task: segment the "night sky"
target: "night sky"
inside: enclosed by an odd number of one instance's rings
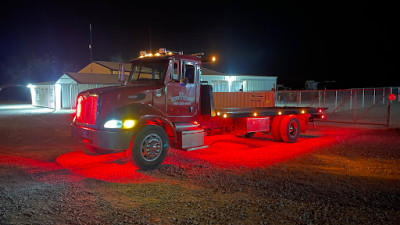
[[[115,1],[15,1],[2,4],[0,46],[0,85],[8,83],[24,83],[56,80],[63,72],[79,70],[89,63],[89,24],[92,23],[93,35],[93,59],[110,61],[121,59],[125,61],[138,56],[140,50],[150,50],[150,29],[152,50],[164,47],[170,50],[183,51],[188,54],[200,52],[217,55],[220,61],[211,68],[225,73],[278,76],[278,82],[287,86],[300,89],[304,87],[304,80],[329,81],[335,80],[333,88],[400,86],[397,51],[399,37],[394,34],[399,28],[399,14],[395,6],[381,1],[372,2],[362,1],[246,1],[220,3],[203,1],[163,1],[164,3],[141,4],[136,1],[123,2]]]

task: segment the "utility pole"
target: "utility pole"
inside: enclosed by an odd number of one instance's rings
[[[90,31],[90,39],[89,48],[90,58],[90,62],[94,61],[93,60],[92,47],[93,49],[92,40],[92,25],[90,22],[89,26],[90,25],[89,27]]]
[[[150,53],[152,50],[152,35],[151,24],[149,27],[149,35],[150,49]]]

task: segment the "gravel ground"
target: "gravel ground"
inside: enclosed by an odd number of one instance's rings
[[[123,153],[100,156],[87,156],[82,151],[83,147],[71,141],[68,127],[72,117],[71,113],[54,113],[50,110],[0,105],[0,224],[400,224],[400,129],[386,129],[374,127],[355,127],[331,124],[318,124],[317,128],[312,128],[294,144],[277,143],[272,141],[270,136],[257,134],[253,139],[238,138],[227,134],[207,137],[206,142],[211,148],[190,152],[184,152],[171,149],[165,163],[159,169],[149,172],[140,171],[128,162]]]

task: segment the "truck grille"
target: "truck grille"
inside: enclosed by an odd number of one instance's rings
[[[97,112],[97,101],[98,97],[96,96],[87,96],[87,97],[80,95],[82,96],[78,96],[77,100],[76,113],[76,122],[89,125],[95,125]]]

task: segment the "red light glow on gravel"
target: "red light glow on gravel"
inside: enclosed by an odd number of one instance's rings
[[[272,165],[288,161],[306,154],[310,153],[341,140],[341,137],[346,136],[350,134],[355,135],[351,129],[331,129],[319,134],[308,133],[308,136],[301,136],[296,143],[291,144],[272,141],[272,136],[258,133],[252,138],[242,138],[227,134],[206,137],[205,140],[209,148],[188,152],[171,149],[163,165],[168,165],[181,168],[181,169],[208,166],[220,168],[229,168],[231,172],[239,174],[247,169],[260,168],[266,168]],[[9,165],[19,167],[27,174],[33,174],[34,179],[49,183],[58,182],[77,182],[89,178],[110,182],[121,183],[145,183],[163,181],[160,177],[160,173],[147,172],[141,171],[129,162],[124,152],[95,156],[87,155],[80,150],[76,149],[74,151],[63,154],[57,157],[56,162],[47,162],[20,156],[14,156],[6,154],[0,154],[0,165]],[[197,171],[193,169],[190,171]]]
[[[137,172],[138,168],[131,164],[127,159],[124,152],[103,155],[95,156],[91,156],[87,155],[81,151],[77,151],[68,153],[62,155],[57,158],[57,162],[63,167],[69,170],[74,173],[81,175],[87,178],[91,178],[105,181],[121,183],[143,183],[156,181],[156,179],[143,174]]]

